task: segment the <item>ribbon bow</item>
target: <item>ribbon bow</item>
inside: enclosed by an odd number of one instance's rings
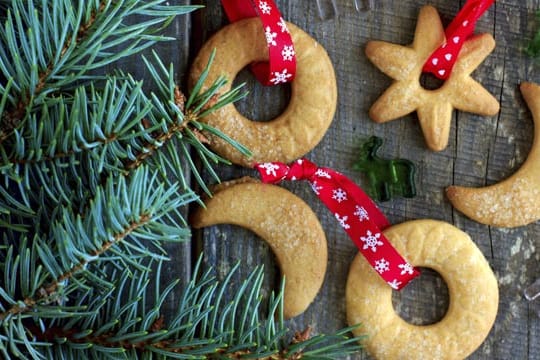
[[[329,209],[369,263],[388,284],[394,289],[399,290],[414,278],[419,275],[419,271],[406,261],[389,242],[381,231],[390,226],[389,222],[371,199],[352,181],[340,173],[330,168],[320,167],[306,159],[299,159],[290,166],[277,162],[257,164],[256,168],[259,172],[263,182],[275,184],[283,180],[308,180],[314,192]]]

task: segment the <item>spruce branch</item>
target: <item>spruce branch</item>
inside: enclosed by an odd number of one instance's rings
[[[198,123],[194,119],[199,117],[188,109],[182,112],[183,95],[170,75],[167,80],[172,90],[167,100],[152,93],[152,98],[148,98],[143,90],[143,84],[128,76],[106,78],[103,88],[97,90],[94,86],[79,87],[71,97],[62,96],[29,118],[26,128],[15,131],[16,146],[10,148],[5,144],[0,144],[0,153],[4,153],[2,171],[9,178],[7,187],[12,189],[8,192],[0,190],[0,201],[12,215],[18,211],[22,218],[46,216],[56,212],[60,203],[74,208],[83,213],[88,201],[98,190],[106,174],[119,173],[127,175],[143,163],[161,172],[164,181],[172,187],[174,181],[180,181],[182,189],[189,189],[184,160],[193,148],[208,168],[223,160],[207,149],[197,133]],[[244,95],[238,89],[223,95],[225,102],[232,101]],[[189,161],[190,171],[197,171],[195,178],[206,188],[194,162]],[[223,82],[217,84],[210,90],[215,92],[222,86]],[[27,192],[34,188],[42,188],[40,192]],[[161,104],[170,103],[168,112]],[[216,104],[207,106],[212,110],[216,108]],[[39,208],[42,212],[34,212],[32,208]],[[183,156],[179,156],[178,149],[182,150]],[[91,173],[84,169],[95,169]],[[208,98],[206,93],[200,97]],[[85,165],[75,167],[71,164]]]
[[[194,277],[179,300],[171,294],[179,292],[177,280],[161,289],[162,267],[168,259],[165,243],[185,241],[191,237],[183,213],[189,203],[200,200],[191,189],[190,173],[207,190],[194,157],[199,157],[202,168],[219,180],[212,166],[227,162],[205,146],[207,132],[220,136],[247,155],[249,151],[217,130],[199,121],[206,114],[243,97],[239,87],[222,94],[223,78],[203,92],[204,74],[186,99],[177,83],[174,67],[164,65],[156,53],[144,60],[152,81],[153,92],[127,73],[104,74],[96,71],[123,57],[131,56],[166,38],[158,34],[175,16],[195,10],[195,6],[169,6],[165,0],[40,0],[0,0],[0,199],[0,330],[0,357],[7,359],[64,359],[263,358],[276,359],[323,358],[358,350],[357,340],[344,337],[349,328],[332,335],[310,336],[306,332],[294,338],[288,334],[282,315],[283,288],[266,303],[261,294],[263,270],[258,269],[229,297],[234,270],[220,283],[210,271],[202,272],[199,260]],[[173,311],[166,303],[177,302]]]
[[[52,6],[46,2],[12,0],[8,9],[4,26],[0,26],[0,37],[9,46],[0,48],[0,74],[7,79],[13,79],[13,86],[10,92],[10,110],[2,114],[0,130],[0,142],[6,140],[35,107],[42,105],[46,98],[53,93],[68,90],[83,79],[89,80],[99,79],[99,75],[92,75],[89,71],[94,71],[125,57],[131,56],[151,46],[157,42],[171,39],[157,34],[177,15],[193,11],[198,6],[166,6],[166,0],[139,1],[135,0],[112,1],[114,0],[88,1],[55,0]],[[145,15],[149,20],[130,24],[129,18],[136,15]]]
[[[0,320],[21,313],[33,311],[36,305],[46,305],[57,299],[63,285],[77,276],[84,277],[89,274],[86,270],[89,263],[108,261],[103,255],[114,250],[116,262],[137,265],[131,260],[140,256],[146,257],[161,258],[165,256],[165,251],[159,246],[159,241],[183,241],[190,235],[186,229],[172,227],[158,222],[164,213],[193,201],[195,194],[186,192],[182,197],[172,196],[178,189],[173,187],[167,189],[156,181],[156,175],[151,175],[146,167],[140,167],[130,178],[128,183],[124,178],[119,179],[110,177],[104,189],[100,189],[90,204],[88,212],[84,218],[79,215],[71,213],[69,208],[65,207],[59,221],[52,224],[49,236],[57,245],[52,245],[45,240],[37,238],[33,239],[32,260],[27,262],[18,275],[5,279],[4,289],[10,289],[3,300],[14,305],[0,313]],[[46,274],[40,276],[39,287],[33,286],[33,291],[28,292],[24,300],[17,301],[16,282],[32,273],[29,268],[33,264],[41,264]],[[152,251],[147,244],[143,244],[139,239],[151,239],[156,250]],[[8,254],[6,264],[19,263]],[[143,186],[151,191],[140,191]],[[85,278],[91,284],[92,278]],[[17,267],[10,264],[9,269]],[[27,249],[22,251],[31,252]]]
[[[117,300],[112,302],[94,301],[86,310],[86,314],[100,314],[86,316],[84,321],[67,318],[51,319],[44,329],[31,323],[25,328],[31,335],[32,350],[49,358],[102,358],[114,354],[131,359],[137,358],[226,359],[256,358],[261,359],[297,359],[336,358],[358,350],[357,338],[349,338],[346,334],[351,328],[331,334],[311,336],[310,332],[299,332],[288,341],[288,330],[285,326],[282,313],[283,307],[282,287],[279,296],[271,295],[265,307],[266,300],[260,294],[265,271],[262,267],[256,268],[236,290],[232,299],[227,295],[231,289],[231,276],[238,268],[238,264],[223,281],[219,282],[212,274],[212,268],[202,273],[200,259],[195,273],[178,302],[176,313],[166,316],[161,308],[177,285],[177,280],[162,289],[158,286],[154,289],[147,285],[154,282],[158,285],[163,262],[158,260],[156,265],[148,264],[155,272],[144,271],[136,272],[113,272],[111,277],[116,279],[114,287],[103,294]],[[65,347],[78,350],[66,357]],[[150,308],[143,305],[152,299]],[[95,296],[99,294],[92,293],[85,296]]]
[[[126,174],[144,163],[162,172],[164,179],[170,178],[179,180],[183,188],[188,188],[185,166],[177,152],[180,147],[184,155],[189,155],[192,147],[203,161],[206,168],[211,168],[213,164],[226,161],[206,149],[201,131],[220,132],[197,121],[202,116],[244,96],[239,87],[219,96],[218,91],[226,82],[222,78],[206,92],[194,95],[196,109],[184,108],[184,97],[174,79],[173,66],[159,75],[153,65],[146,61],[151,73],[163,77],[154,79],[159,86],[158,94],[152,92],[149,98],[143,89],[143,83],[125,74],[107,77],[99,90],[94,85],[78,87],[72,96],[65,95],[55,99],[29,118],[25,128],[14,132],[15,146],[10,147],[6,144],[0,144],[0,153],[5,154],[0,162],[2,171],[17,183],[24,181],[24,189],[34,188],[30,181],[37,179],[45,186],[44,191],[55,208],[59,203],[69,204],[77,203],[66,189],[79,189],[74,193],[82,193],[88,190],[90,197],[101,183],[101,178],[109,172],[121,172]],[[44,202],[39,193],[25,200],[24,207],[30,210],[37,203]],[[57,172],[67,172],[65,179],[79,179],[78,183],[60,184],[52,179],[57,177]],[[196,165],[190,161],[189,166],[201,186],[207,190]],[[12,209],[21,207],[16,198],[4,196],[4,202]],[[75,162],[85,164],[85,168],[92,168],[96,171],[81,173],[81,169],[68,166]],[[244,153],[249,153],[243,146],[231,140],[232,145]],[[154,63],[165,69],[158,55],[154,54]]]
[[[238,101],[248,94],[241,91],[243,84],[242,84],[221,95],[220,90],[228,81],[223,77],[216,80],[206,91],[202,91],[202,85],[207,77],[204,75],[197,82],[187,100],[174,80],[174,69],[171,64],[168,68],[164,65],[159,56],[154,51],[152,61],[142,57],[157,89],[156,92],[152,92],[150,100],[154,105],[153,110],[149,115],[149,124],[157,123],[162,119],[167,119],[167,123],[162,126],[159,130],[152,132],[152,138],[142,148],[138,149],[139,153],[136,158],[126,164],[127,169],[135,168],[148,159],[162,169],[168,168],[184,184],[183,173],[174,170],[183,168],[178,163],[168,166],[161,155],[171,152],[171,144],[175,150],[180,147],[189,161],[190,158],[189,153],[193,149],[204,163],[206,169],[211,169],[213,164],[229,162],[207,149],[205,145],[208,142],[202,132],[207,131],[227,139],[230,144],[236,149],[247,156],[251,155],[249,150],[239,143],[227,137],[220,131],[198,121],[198,120],[228,104]],[[199,169],[193,162],[189,162],[191,173],[205,192],[210,192],[200,174]],[[210,58],[203,73],[207,74],[215,56],[215,52]],[[164,152],[156,154],[157,150],[165,148]],[[212,170],[215,180],[220,180]],[[157,155],[155,159],[150,159],[153,155]],[[175,143],[174,139],[181,140]]]

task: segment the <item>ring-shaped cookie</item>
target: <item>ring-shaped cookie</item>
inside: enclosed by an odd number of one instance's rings
[[[424,326],[413,325],[406,322],[394,311],[392,303],[392,290],[375,272],[360,254],[352,263],[347,282],[346,297],[348,323],[363,325],[356,330],[356,335],[367,335],[365,342],[368,351],[377,359],[464,359],[482,344],[494,323],[498,306],[498,289],[496,279],[483,255],[467,234],[449,224],[433,220],[415,220],[390,227],[383,232],[399,252],[415,266],[428,267],[438,272],[446,282],[449,292],[449,305],[446,315],[437,323]]]
[[[262,122],[253,121],[240,114],[233,104],[225,106],[200,120],[218,129],[247,148],[252,152],[252,158],[246,158],[225,141],[215,135],[209,135],[210,146],[215,152],[236,164],[251,167],[256,163],[275,161],[291,162],[304,155],[319,143],[331,123],[336,109],[337,89],[333,66],[325,50],[319,43],[293,24],[287,23],[295,47],[297,66],[296,78],[291,84],[291,98],[285,111],[273,120]],[[215,48],[216,56],[204,85],[210,86],[221,74],[228,78],[228,84],[223,87],[222,92],[228,91],[234,79],[240,71],[252,62],[269,60],[265,33],[258,18],[250,18],[233,23],[225,27],[211,37],[205,44],[194,61],[190,74],[190,88],[194,85],[207,65],[211,53]]]

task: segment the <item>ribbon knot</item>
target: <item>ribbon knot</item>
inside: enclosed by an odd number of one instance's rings
[[[314,176],[318,170],[318,166],[311,162],[306,159],[299,159],[292,164],[289,171],[286,176],[286,180],[305,180],[312,181]]]
[[[256,166],[259,170],[262,181],[265,183],[277,184],[283,180],[295,181],[296,180],[307,180],[311,182],[318,169],[318,166],[306,159],[299,159],[289,166],[289,165],[281,163],[267,163],[257,164]]]
[[[283,180],[308,180],[312,189],[322,202],[326,205],[369,263],[392,288],[399,290],[420,273],[403,258],[385,237],[381,231],[391,224],[386,218],[371,199],[356,184],[346,177],[333,169],[320,167],[306,159],[300,159],[289,165],[277,162],[262,163],[255,166],[259,172],[262,182],[276,184]]]

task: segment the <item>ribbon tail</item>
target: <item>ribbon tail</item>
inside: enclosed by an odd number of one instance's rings
[[[277,6],[273,0],[222,0],[222,4],[229,21],[234,22],[246,18],[257,17],[260,19],[268,49],[268,61],[258,62],[251,64],[251,70],[258,81],[265,85],[275,85],[293,81],[296,73],[296,55],[292,38]]]
[[[493,4],[494,0],[468,0],[446,29],[445,34],[446,41],[433,52],[427,60],[423,67],[423,71],[431,73],[438,78],[444,80],[448,79],[460,53],[461,48],[468,37],[473,34],[476,23],[481,16],[487,11],[489,7]]]
[[[369,196],[362,191],[356,184],[343,175],[329,168],[320,168],[315,164],[305,159],[299,159],[290,166],[276,162],[259,164],[255,166],[259,172],[263,182],[275,184],[284,179],[291,180],[309,180],[312,189],[319,198],[334,215],[336,219],[368,262],[393,289],[399,290],[419,274],[418,270],[409,264],[398,252],[380,230],[388,227],[390,223]]]
[[[278,162],[269,162],[267,163],[261,163],[255,164],[255,168],[259,173],[262,183],[277,184],[281,182],[281,181],[285,179],[291,168],[286,164]]]
[[[391,225],[387,218],[380,210],[372,199],[358,186],[348,178],[340,173],[335,172],[333,176],[336,181],[343,186],[357,203],[362,205],[370,215],[370,218],[375,224],[379,229],[383,230]]]
[[[447,38],[449,38],[461,27],[463,27],[463,21],[468,21],[469,22],[468,26],[473,30],[475,25],[478,20],[489,7],[493,4],[494,0],[468,0],[461,10],[458,13],[452,22],[450,23],[445,32]]]

